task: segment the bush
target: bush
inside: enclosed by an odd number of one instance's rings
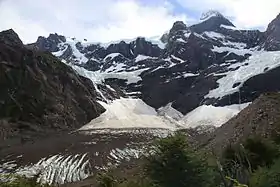
[[[278,145],[274,142],[267,139],[262,138],[258,137],[253,137],[247,139],[244,143],[244,145],[231,145],[226,148],[223,153],[222,160],[222,164],[224,169],[225,175],[229,176],[232,178],[236,179],[240,182],[248,184],[250,177],[254,171],[261,167],[268,167],[272,165],[275,159],[279,158],[279,149]]]
[[[36,177],[32,178],[27,178],[22,176],[9,175],[2,177],[8,179],[6,180],[0,181],[0,187],[51,187],[48,185],[44,184],[44,185],[37,183],[37,179]]]
[[[259,168],[253,175],[250,180],[249,186],[256,187],[279,187],[280,185],[280,159],[279,159],[269,168],[270,167]]]
[[[256,138],[250,138],[245,142],[244,147],[247,153],[252,169],[253,170],[255,170],[260,167],[267,166],[269,166],[268,167],[272,165],[275,159],[279,157],[279,146],[272,141],[265,139],[263,139],[259,137],[254,137]]]
[[[101,173],[103,174],[99,174],[97,178],[98,186],[99,187],[113,187],[117,186],[117,182],[118,183],[116,179],[112,176],[106,173]]]
[[[153,185],[163,187],[206,187],[210,186],[215,181],[212,172],[209,168],[206,161],[202,158],[190,148],[186,141],[186,137],[180,133],[178,133],[173,136],[168,137],[160,140],[155,144],[152,150],[152,154],[147,157],[147,163],[145,169],[146,174],[151,180]]]

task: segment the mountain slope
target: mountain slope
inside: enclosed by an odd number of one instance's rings
[[[83,125],[104,112],[104,108],[96,102],[96,92],[90,80],[84,77],[79,76],[69,67],[61,62],[55,57],[50,54],[42,52],[35,52],[25,48],[15,32],[11,30],[0,32],[0,83],[1,87],[0,98],[1,138],[8,141],[11,137],[15,142],[31,139],[54,132],[73,130]],[[6,145],[9,144],[6,142],[0,142]]]
[[[220,152],[226,145],[233,143],[241,142],[251,136],[255,135],[259,135],[265,137],[271,137],[272,134],[278,133],[280,126],[279,122],[280,118],[280,93],[267,93],[262,95],[246,108],[219,128],[212,134],[210,139],[208,139],[206,145]]]
[[[272,82],[275,76],[269,72],[280,65],[280,49],[276,45],[278,40],[277,29],[280,25],[280,15],[270,23],[266,32],[261,32],[257,30],[238,30],[231,21],[217,11],[210,11],[203,15],[199,23],[189,26],[180,21],[175,22],[170,30],[161,37],[151,39],[141,38],[112,42],[108,44],[100,44],[82,41],[52,33],[48,38],[39,37],[36,43],[28,45],[41,50],[48,51],[66,62],[93,72],[99,78],[98,85],[104,84],[120,89],[129,96],[140,98],[149,105],[157,109],[171,103],[172,107],[185,114],[204,104],[219,106],[251,102],[265,91],[280,90],[274,81],[267,89],[255,87],[260,78],[254,78],[260,74],[267,74],[262,76],[263,82]],[[252,72],[247,76],[245,72]]]

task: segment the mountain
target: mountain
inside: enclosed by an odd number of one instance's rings
[[[279,90],[278,84],[276,84],[280,53],[277,44],[278,38],[277,29],[280,25],[279,16],[269,24],[267,31],[263,32],[256,30],[238,30],[227,18],[217,11],[210,11],[203,14],[200,22],[194,25],[188,26],[181,21],[176,21],[170,31],[160,37],[151,39],[143,38],[113,42],[106,44],[91,43],[86,41],[79,41],[74,38],[69,38],[55,34],[50,34],[48,38],[41,37],[34,43],[29,45],[41,50],[51,52],[62,60],[93,72],[100,79],[93,78],[96,83],[108,85],[119,88],[128,95],[143,99],[147,104],[157,109],[172,102],[172,107],[184,114],[186,114],[199,106],[204,104],[218,106],[251,102],[264,92]],[[269,86],[262,83],[269,82]],[[262,80],[260,85],[258,79]]]
[[[60,132],[74,130],[89,122],[90,120],[98,116],[106,110],[100,104],[96,102],[97,96],[95,89],[90,80],[84,77],[77,75],[73,70],[51,54],[46,52],[36,52],[29,50],[24,46],[16,33],[12,30],[0,32],[0,82],[1,86],[0,101],[0,119],[1,141],[0,146],[9,146],[17,143],[36,139],[38,137]]]

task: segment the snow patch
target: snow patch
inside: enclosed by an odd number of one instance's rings
[[[171,55],[171,58],[180,62],[180,63],[185,62],[185,61],[180,58],[173,55]]]
[[[210,38],[221,39],[225,39],[225,36],[219,33],[211,31],[208,31],[203,33]]]
[[[186,41],[181,38],[178,38],[177,40],[178,42],[187,43]]]
[[[220,25],[221,28],[224,28],[232,30],[243,30],[238,28],[237,28],[233,26],[224,25]]]
[[[147,56],[139,54],[140,55],[137,55],[136,59],[135,57],[135,62],[144,61],[142,60],[151,59],[157,59],[155,57]]]
[[[59,57],[63,55],[66,50],[67,50],[68,46],[66,47],[63,48],[65,49],[60,49],[59,51],[53,52],[52,53],[54,56]]]
[[[252,54],[258,52],[255,49],[255,48],[246,49],[246,44],[244,43],[240,43],[227,41],[227,42],[222,43],[226,46],[218,47],[219,46],[214,46],[214,50],[213,48],[212,51],[220,53],[226,52],[230,53],[234,53],[238,55],[243,56],[246,54]]]
[[[185,73],[183,74],[184,78],[189,77],[199,76],[199,74],[189,73]]]
[[[93,82],[97,84],[102,84],[105,80],[106,79],[113,78],[127,80],[127,84],[136,83],[139,81],[143,80],[142,79],[139,75],[144,71],[148,70],[150,68],[146,68],[134,71],[128,72],[123,71],[121,72],[109,72],[93,71],[89,71],[81,67],[75,65],[71,65],[71,67],[75,70],[82,76],[89,78]]]
[[[112,101],[114,102],[107,104],[101,101],[100,104],[107,110],[97,118],[92,120],[91,122],[81,128],[80,130],[106,129],[116,129],[143,128],[164,129],[175,130],[180,127],[184,127],[178,123],[174,120],[173,120],[159,116],[155,109],[149,106],[140,99],[128,99],[123,98]]]
[[[233,94],[231,93],[237,92],[244,82],[250,78],[256,75],[263,73],[266,68],[272,69],[280,66],[280,52],[278,51],[273,52],[261,51],[262,52],[254,53],[251,57],[250,55],[249,59],[241,63],[236,64],[232,64],[232,65],[226,68],[230,69],[236,67],[237,67],[238,64],[241,67],[234,71],[230,71],[224,74],[227,75],[223,77],[217,81],[219,85],[219,87],[215,89],[210,91],[205,97],[206,98],[220,98],[226,95]],[[233,88],[234,83],[238,83],[238,82],[242,83],[237,87]],[[249,65],[244,66],[242,65],[247,64]]]
[[[190,38],[189,37],[191,34],[191,32],[187,32],[189,33],[185,33],[184,35],[186,38]]]
[[[246,104],[236,105],[232,105],[220,107],[216,107],[211,105],[203,105],[198,107],[189,113],[181,119],[186,125],[186,127],[191,128],[195,128],[201,126],[212,126],[219,127],[230,119],[236,115],[243,109],[249,105],[251,103],[244,103]]]
[[[108,55],[104,58],[104,61],[111,60],[120,55],[122,54],[119,53],[112,53]]]

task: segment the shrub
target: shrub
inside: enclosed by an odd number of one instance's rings
[[[32,178],[27,178],[23,176],[13,175],[9,175],[5,176],[1,179],[5,178],[8,180],[4,180],[0,181],[0,187],[50,187],[49,185],[45,184],[44,185],[42,184],[37,183],[37,179],[36,177]]]
[[[252,187],[279,187],[280,185],[280,159],[278,159],[270,168],[268,167],[259,168],[253,175],[250,180],[249,186]]]

